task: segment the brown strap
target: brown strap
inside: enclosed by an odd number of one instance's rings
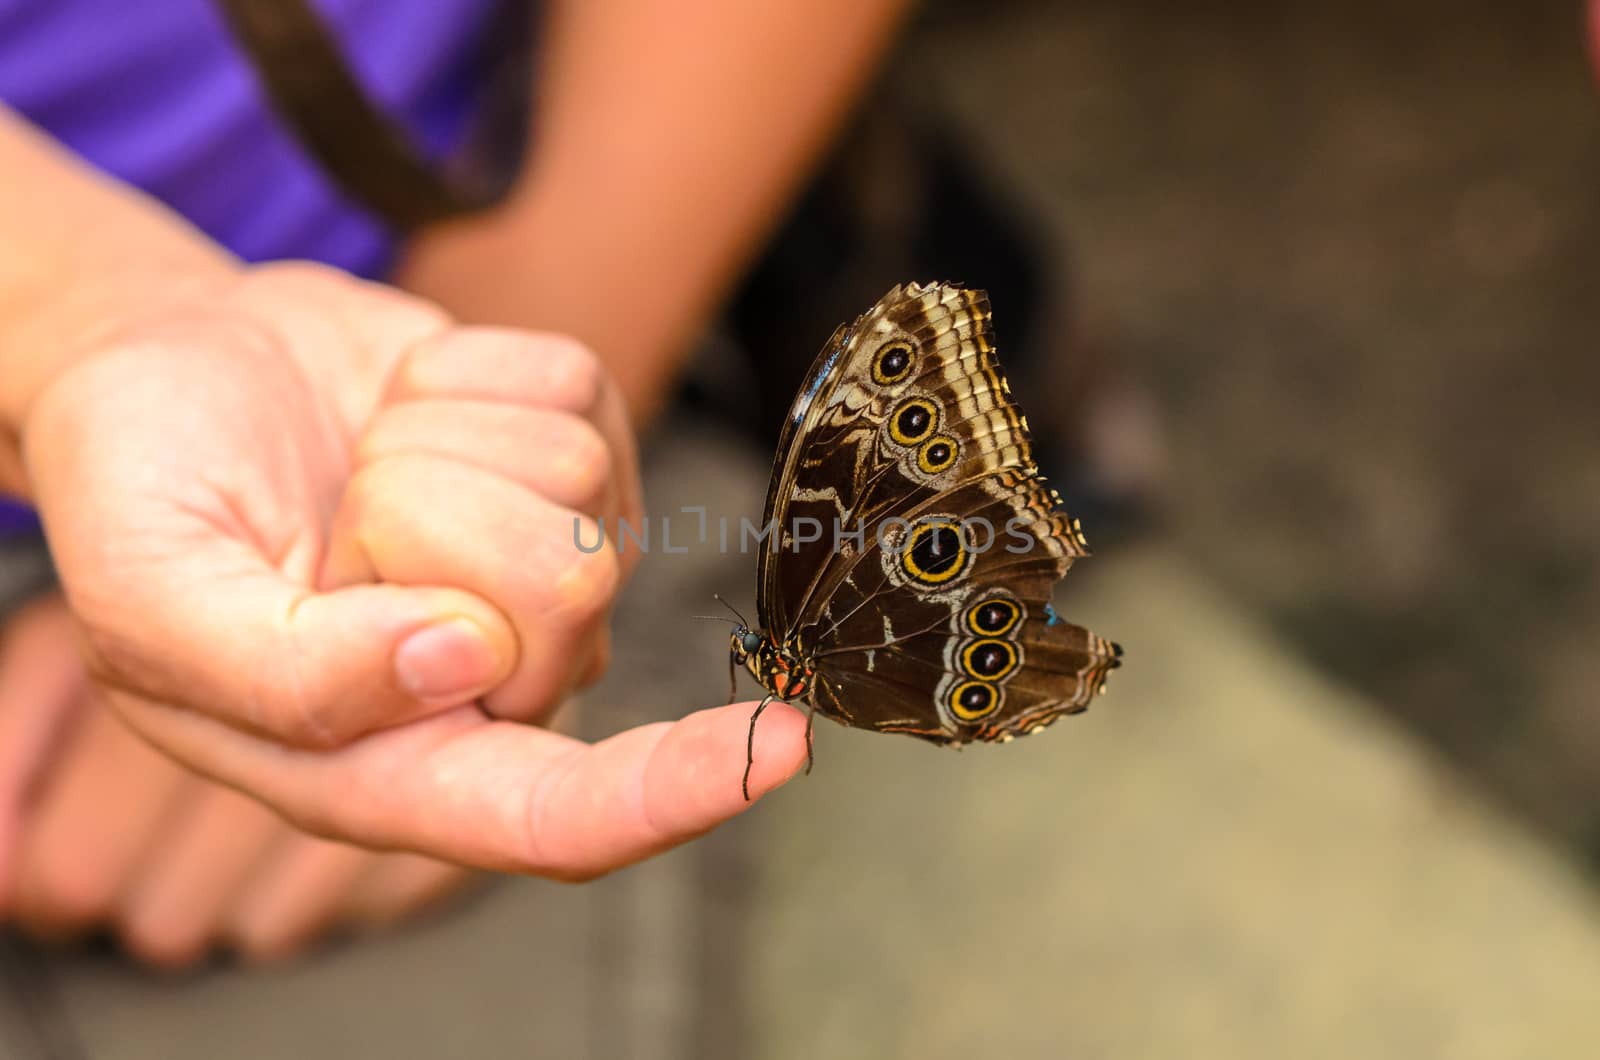
[[[250,58],[280,118],[344,191],[399,229],[408,230],[486,207],[503,196],[516,167],[504,164],[506,129],[496,128],[500,158],[488,159],[483,153],[467,151],[443,168],[429,164],[403,130],[373,103],[349,69],[337,42],[307,0],[216,0],[235,37]],[[521,146],[519,130],[510,134]],[[524,7],[515,0],[508,7]]]

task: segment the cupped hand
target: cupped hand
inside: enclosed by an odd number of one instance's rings
[[[634,448],[615,388],[593,356],[565,338],[456,326],[430,305],[326,269],[278,266],[252,270],[204,303],[170,308],[106,341],[51,380],[30,404],[21,429],[26,470],[73,610],[82,625],[91,675],[139,734],[196,770],[256,797],[308,831],[373,847],[409,850],[481,867],[584,879],[686,840],[744,808],[738,785],[749,707],[720,708],[626,732],[593,746],[530,726],[605,665],[607,610],[626,571],[613,550],[584,553],[575,543],[587,520],[639,515]],[[801,720],[792,712],[762,721],[752,791],[763,793],[792,775],[804,753]]]

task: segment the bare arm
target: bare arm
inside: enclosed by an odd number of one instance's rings
[[[441,303],[464,319],[570,332],[598,351],[618,377],[636,422],[648,419],[660,403],[694,334],[774,222],[876,64],[907,4],[904,0],[792,0],[756,4],[743,0],[633,0],[621,4],[567,0],[553,5],[540,57],[531,158],[511,202],[489,215],[432,229],[413,243],[399,273],[399,283]]]
[[[6,193],[0,196],[0,412],[0,491],[23,496],[28,492],[21,472],[17,433],[28,404],[46,379],[57,372],[76,352],[114,332],[134,317],[189,298],[208,284],[222,281],[237,269],[237,261],[160,204],[91,170],[0,104],[0,173],[5,174]]]

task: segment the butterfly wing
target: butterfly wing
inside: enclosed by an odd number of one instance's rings
[[[791,413],[766,511],[772,531],[761,554],[762,614],[766,628],[782,639],[794,638],[817,662],[817,708],[847,724],[912,734],[945,742],[1007,738],[1083,708],[1119,657],[1116,647],[1082,628],[1061,622],[1048,607],[1051,590],[1075,558],[1088,552],[1077,524],[1055,510],[1058,502],[1033,463],[1025,418],[1012,402],[995,354],[986,295],[946,285],[896,287],[823,350]]]
[[[817,502],[807,496],[796,496],[796,483],[809,457],[806,478],[816,478],[817,454],[809,452],[810,446],[796,440],[815,436],[819,422],[829,408],[832,393],[844,376],[837,369],[848,351],[854,326],[841,325],[827,342],[809,370],[786,417],[781,432],[763,512],[758,553],[757,608],[759,623],[766,630],[781,628],[786,619],[788,602],[827,558],[820,549],[793,542],[772,541],[772,527],[791,521],[794,516],[818,507]]]
[[[933,372],[963,373],[964,363],[976,356],[975,334],[988,320],[987,296],[947,286],[897,286],[854,322],[837,330],[820,352],[802,384],[783,426],[764,510],[758,556],[758,611],[765,630],[784,631],[818,587],[818,577],[834,558],[835,528],[842,528],[876,496],[874,473],[880,469],[862,443],[874,438],[896,394],[945,385]]]
[[[820,589],[819,577],[835,558],[837,533],[895,495],[882,493],[883,475],[895,456],[875,452],[874,442],[900,394],[924,394],[921,402],[905,411],[907,426],[918,426],[918,411],[936,410],[938,400],[955,398],[951,387],[970,392],[980,416],[992,416],[1001,411],[985,378],[980,388],[968,382],[969,374],[981,370],[989,323],[989,299],[979,291],[909,284],[894,288],[854,322],[836,330],[811,366],[784,423],[763,514],[757,561],[757,607],[764,628],[779,632],[793,627],[795,617]],[[1005,412],[999,425],[974,420],[973,429],[1004,429]],[[926,438],[938,432],[938,420],[919,429]],[[1011,454],[1016,461],[1030,460],[1024,448]]]
[[[887,516],[888,528],[838,582],[815,621],[800,631],[815,660],[818,707],[857,726],[910,734],[943,743],[1002,740],[1044,727],[1061,715],[1083,711],[1120,661],[1121,649],[1084,628],[1059,619],[1050,603],[1053,587],[1075,558],[1086,553],[1074,523],[1052,510],[1053,495],[1035,478],[1018,469],[1005,469],[971,481]]]

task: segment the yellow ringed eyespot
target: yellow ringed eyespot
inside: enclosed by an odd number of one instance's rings
[[[995,712],[1000,707],[1001,697],[995,686],[983,681],[968,679],[951,690],[947,702],[955,717],[962,721],[969,722],[977,721]]]
[[[909,577],[923,585],[940,585],[951,581],[966,571],[972,556],[959,523],[949,520],[917,524],[909,536],[901,556],[901,566]]]
[[[1022,614],[1021,608],[1013,601],[1002,598],[994,598],[978,602],[966,611],[966,625],[976,635],[1001,636],[1007,633],[1020,621]]]
[[[958,445],[954,439],[946,435],[936,435],[923,444],[918,451],[917,459],[919,468],[925,473],[936,474],[947,469],[955,462],[959,449]]]
[[[919,443],[931,433],[937,421],[937,408],[931,401],[921,398],[911,398],[898,407],[891,417],[889,426],[891,438],[900,445],[910,446]]]
[[[970,643],[961,651],[961,665],[964,672],[978,678],[990,680],[999,680],[1013,671],[1018,664],[1018,653],[1015,645],[1005,640],[987,638]]]
[[[886,346],[875,356],[872,368],[873,379],[880,385],[889,385],[902,381],[910,375],[912,367],[913,357],[911,348],[903,342],[896,342]]]

